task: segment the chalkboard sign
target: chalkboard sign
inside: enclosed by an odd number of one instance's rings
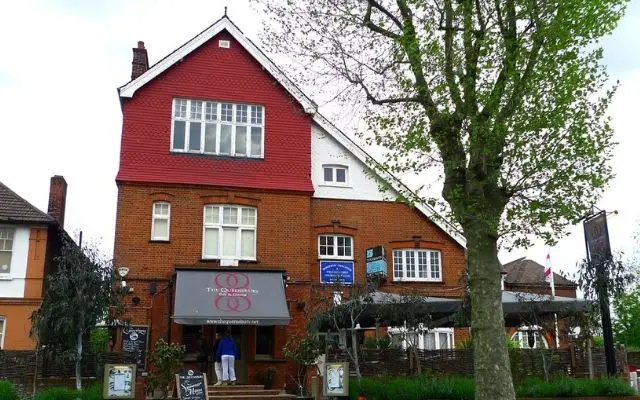
[[[135,354],[136,364],[139,370],[146,370],[146,358],[148,335],[148,326],[128,326],[123,328],[122,333],[121,350],[127,352],[131,352]]]
[[[176,373],[176,385],[179,399],[184,400],[208,400],[208,389],[206,377],[206,374],[191,370]]]

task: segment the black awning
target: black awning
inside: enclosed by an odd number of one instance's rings
[[[291,321],[285,297],[283,278],[282,273],[272,272],[243,271],[239,270],[177,270],[174,313],[172,317],[176,323],[190,325],[286,325]]]

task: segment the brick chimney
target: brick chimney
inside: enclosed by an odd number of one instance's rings
[[[147,51],[145,48],[143,41],[138,41],[137,48],[133,48],[133,55],[132,68],[131,79],[134,80],[148,70],[149,66]]]
[[[48,214],[56,219],[61,227],[64,227],[65,211],[67,187],[67,184],[63,176],[57,175],[51,177],[50,184],[48,208]]]

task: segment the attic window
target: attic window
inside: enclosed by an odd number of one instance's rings
[[[230,41],[228,40],[219,40],[219,47],[222,48],[230,48]]]
[[[325,185],[336,186],[348,186],[348,167],[343,165],[323,165],[323,181]]]

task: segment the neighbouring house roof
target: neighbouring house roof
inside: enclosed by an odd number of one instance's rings
[[[56,220],[51,216],[34,206],[13,191],[1,182],[0,183],[0,223],[4,222],[17,223],[36,223],[55,224]]]
[[[534,285],[538,285],[545,284],[544,273],[545,267],[534,261],[524,257],[510,262],[503,265],[503,270],[506,274],[505,279],[505,283],[511,284]],[[557,286],[576,286],[576,283],[554,272],[554,284]]]
[[[131,98],[136,91],[151,81],[222,31],[226,31],[234,37],[261,65],[270,74],[302,105],[305,111],[311,115],[314,122],[328,133],[365,165],[375,164],[375,172],[395,190],[400,193],[406,193],[411,190],[396,177],[385,169],[358,145],[343,132],[336,127],[327,119],[319,113],[317,104],[301,91],[296,84],[292,81],[249,39],[242,32],[228,17],[224,16],[213,24],[149,68],[145,73],[118,88],[118,92],[121,98]],[[425,204],[416,203],[414,207],[434,223],[462,247],[466,247],[466,240],[454,224],[447,220],[431,207]]]

